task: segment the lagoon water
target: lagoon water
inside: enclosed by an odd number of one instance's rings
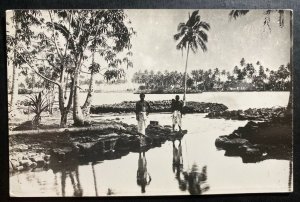
[[[40,170],[32,172],[24,172],[10,176],[10,190],[11,196],[73,196],[79,193],[85,196],[105,196],[110,195],[114,196],[135,195],[183,195],[190,194],[189,189],[184,186],[190,185],[184,182],[183,172],[190,172],[195,164],[201,170],[206,165],[206,178],[200,185],[203,194],[278,192],[287,192],[292,190],[291,162],[286,160],[279,160],[273,159],[255,163],[244,163],[240,157],[230,157],[224,156],[224,150],[217,150],[214,143],[216,138],[221,135],[227,135],[239,127],[244,126],[248,121],[240,121],[204,118],[205,114],[189,114],[184,116],[183,127],[189,131],[181,140],[182,154],[182,171],[180,175],[173,167],[174,146],[179,149],[179,140],[175,141],[174,145],[169,140],[160,147],[153,148],[144,153],[147,164],[147,171],[152,178],[146,182],[144,191],[137,183],[137,175],[140,154],[132,152],[118,159],[90,162],[83,162],[56,170]],[[191,94],[187,95],[188,100],[208,102],[216,102],[225,104],[231,109],[244,109],[258,107],[286,106],[288,101],[288,92],[248,92],[246,93],[213,93]],[[115,103],[125,100],[136,100],[137,95],[127,94],[96,94],[93,104],[104,104]],[[161,125],[171,125],[171,114],[150,114],[149,120],[158,120]],[[117,115],[121,122],[136,123],[134,114]],[[147,100],[159,100],[171,98],[175,95],[146,95]],[[94,116],[94,119],[114,119],[116,116],[106,115],[104,116]]]

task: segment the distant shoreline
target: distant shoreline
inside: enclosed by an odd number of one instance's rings
[[[100,93],[129,93],[138,94],[142,93],[147,94],[184,94],[184,92],[154,92],[136,91],[101,91],[96,91],[94,92],[95,94]],[[192,92],[188,92],[185,94],[193,94],[210,93],[214,92],[216,93],[221,92],[219,93],[226,92],[291,92],[286,90],[284,91],[252,91],[248,90],[250,91],[245,90],[241,91],[235,90],[230,91],[226,90],[228,91],[210,91]],[[18,93],[18,95],[25,95],[32,94],[40,92],[41,91],[33,91],[35,92],[27,93]],[[87,93],[87,91],[80,91],[80,93]],[[11,95],[11,92],[8,92],[8,95]]]
[[[245,90],[228,90],[224,91],[208,91],[192,92],[186,92],[186,94],[197,94],[206,93],[217,92],[215,93],[221,92],[219,93],[226,92],[290,92],[288,91],[261,91]],[[146,94],[184,94],[184,92],[160,92],[152,91],[154,92],[144,91],[136,91],[132,93],[137,94],[143,93]]]

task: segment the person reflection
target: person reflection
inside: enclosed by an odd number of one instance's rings
[[[181,139],[179,139],[178,149],[175,145],[175,140],[171,141],[173,142],[173,172],[177,174],[174,175],[176,175],[176,179],[180,178],[180,173],[182,172],[183,164],[182,152]]]
[[[175,140],[172,141],[173,145],[173,165],[172,163],[173,172],[175,173],[175,177],[178,182],[179,186],[179,189],[183,191],[186,191],[187,187],[187,184],[184,178],[183,173],[183,163],[182,152],[181,139],[179,139],[179,142],[178,147],[176,147],[175,142]]]
[[[183,173],[185,181],[186,186],[184,187],[188,187],[188,190],[190,194],[197,195],[201,194],[209,190],[209,185],[206,184],[207,176],[207,166],[203,166],[201,172],[199,172],[198,166],[195,164],[194,163],[190,172],[185,172]]]
[[[151,176],[150,175],[147,171],[147,163],[144,150],[142,153],[140,150],[139,155],[138,163],[137,178],[137,183],[140,187],[141,185],[141,193],[145,193],[146,191],[146,186],[150,184],[151,180]]]

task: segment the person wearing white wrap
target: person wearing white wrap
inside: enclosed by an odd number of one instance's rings
[[[139,100],[136,104],[136,119],[138,123],[137,124],[138,128],[138,132],[139,132],[141,136],[140,138],[141,142],[141,146],[145,146],[145,133],[147,125],[147,121],[148,115],[150,111],[150,106],[148,102],[144,100],[145,96],[145,94],[141,93],[140,96],[140,102]]]

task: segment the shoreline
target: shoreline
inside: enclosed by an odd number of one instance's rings
[[[37,168],[45,169],[52,168],[52,166],[62,166],[66,163],[75,162],[80,158],[95,159],[108,159],[119,158],[131,152],[137,152],[141,150],[148,150],[152,148],[158,147],[166,141],[171,141],[177,138],[182,138],[188,131],[178,132],[173,133],[169,125],[161,126],[156,122],[148,125],[144,139],[145,144],[141,149],[140,144],[141,138],[137,130],[137,126],[114,121],[107,121],[104,122],[93,123],[98,125],[96,129],[95,126],[83,128],[89,130],[70,130],[73,128],[63,129],[58,133],[51,133],[50,136],[47,130],[45,133],[34,133],[30,135],[29,131],[21,131],[22,133],[11,135],[9,137],[9,167],[10,173],[16,173],[19,171],[26,171],[33,170]]]
[[[91,106],[90,112],[91,114],[112,113],[131,113],[135,112],[135,106],[136,102],[134,101],[124,101],[124,102],[113,104],[95,105]],[[224,111],[229,108],[223,104],[214,103],[208,102],[207,103],[203,102],[198,102],[188,101],[183,109],[184,113],[206,113],[216,111]],[[159,101],[147,101],[150,105],[151,110],[149,111],[152,113],[171,112],[171,100],[163,100]]]
[[[56,116],[48,117],[48,120],[52,120],[49,126],[49,121],[45,120],[44,128],[37,130],[25,130],[21,127],[17,130],[11,131],[9,135],[9,160],[10,172],[14,173],[25,170],[33,170],[37,168],[52,168],[52,166],[61,166],[65,162],[76,161],[80,158],[93,159],[110,159],[119,158],[131,152],[138,152],[140,149],[140,137],[137,131],[137,126],[133,124],[130,125],[122,122],[118,115],[122,114],[130,114],[134,116],[133,110],[135,106],[135,102],[124,102],[119,104],[128,107],[127,113],[124,112],[124,108],[110,108],[106,105],[102,105],[111,111],[98,114],[91,114],[91,117],[104,117],[109,114],[115,118],[101,121],[95,121],[91,122],[91,126],[85,127],[79,127],[58,128]],[[188,102],[187,107],[190,107],[188,113],[207,113],[206,118],[218,118],[236,120],[249,120],[245,127],[240,127],[232,132],[231,134],[218,137],[215,142],[215,146],[219,149],[225,150],[225,156],[240,156],[245,163],[252,163],[268,159],[289,159],[292,151],[292,132],[288,132],[292,130],[290,119],[285,119],[285,108],[265,108],[242,110],[228,110],[225,105],[213,103],[206,103]],[[171,132],[171,126],[161,126],[156,122],[152,122],[146,130],[146,146],[142,150],[147,150],[159,146],[166,141],[170,141],[178,138],[182,138],[188,131],[183,134],[175,134]],[[151,102],[155,109],[153,113],[169,113],[169,106],[171,101],[166,100]],[[280,144],[268,143],[276,138]],[[23,122],[20,126],[27,122]]]

